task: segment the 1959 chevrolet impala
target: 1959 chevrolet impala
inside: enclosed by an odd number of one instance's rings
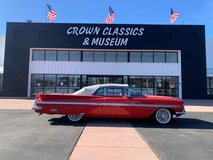
[[[67,115],[70,121],[75,122],[80,121],[84,117],[100,117],[123,118],[147,118],[152,117],[157,123],[164,124],[168,123],[172,120],[173,116],[179,117],[185,113],[183,102],[181,99],[163,96],[149,96],[141,94],[132,89],[126,84],[101,84],[82,88],[82,89],[72,94],[48,94],[40,93],[36,96],[34,104],[32,108],[36,112],[42,114],[44,113],[49,114],[58,114]]]

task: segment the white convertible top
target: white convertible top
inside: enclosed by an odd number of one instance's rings
[[[129,87],[129,85],[127,84],[97,84],[99,85],[88,86],[81,89],[71,94],[74,95],[93,95],[93,94],[98,88],[107,87]]]

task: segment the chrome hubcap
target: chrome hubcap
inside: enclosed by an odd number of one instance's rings
[[[159,123],[164,124],[168,123],[170,121],[171,117],[171,113],[166,109],[161,109],[157,111],[156,115],[156,119]]]

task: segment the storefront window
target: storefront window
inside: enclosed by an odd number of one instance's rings
[[[56,85],[56,75],[45,75],[44,83],[44,87],[55,87]]]
[[[166,94],[165,81],[165,77],[154,77],[154,81],[155,85],[153,86],[155,86],[154,93],[156,95],[165,95]]]
[[[52,93],[72,93],[75,91],[79,90],[81,86],[81,76],[79,75],[47,75],[43,74],[39,75],[33,74],[31,80],[32,78],[31,87],[31,95],[35,95],[39,93],[39,92]]]
[[[57,51],[46,51],[46,53],[45,60],[48,61],[56,61],[57,53]]]
[[[132,52],[123,52],[117,51],[119,52],[99,51],[79,51],[59,50],[35,50],[33,51],[32,60],[35,61],[45,61],[43,60],[50,61],[73,61],[80,62],[81,60],[85,62],[132,62],[153,63],[178,63],[178,53],[176,52],[156,52],[146,51],[138,52],[140,51]],[[83,54],[80,53],[82,52]]]
[[[106,55],[106,62],[116,62],[116,52],[107,52]]]
[[[105,82],[105,81],[104,77],[93,76],[89,77],[91,76],[88,76],[88,86],[93,85],[100,84],[104,84]]]
[[[121,76],[88,76],[88,86],[92,85],[101,84],[114,83],[118,84],[122,84],[123,82],[123,77]]]
[[[142,52],[142,62],[153,63],[153,52]]]
[[[167,91],[166,94],[167,95],[175,97],[179,96],[178,95],[178,91],[177,93],[178,89],[178,78],[176,77],[166,77],[166,85],[165,83]]]
[[[142,93],[148,95],[153,95],[154,80],[154,78],[150,76],[151,77],[142,77]]]
[[[44,92],[43,88],[44,86],[44,77],[41,73],[41,75],[32,75],[31,81],[32,95],[35,95],[41,92]]]
[[[43,87],[44,85],[44,79],[43,75],[32,75],[32,85],[36,87]]]
[[[86,75],[82,75],[82,87],[84,87],[88,85],[87,76]]]
[[[141,76],[131,76],[130,75],[129,80],[130,87],[137,89],[135,90],[140,89],[141,92],[142,84]]]
[[[94,61],[97,62],[105,62],[105,52],[94,52]]]
[[[81,60],[81,51],[70,51],[70,57],[69,61],[75,61],[80,62]]]
[[[3,80],[3,75],[4,74],[0,73],[0,92],[2,92]]]
[[[121,77],[113,77],[113,83],[120,84],[124,83],[123,82],[123,78]]]
[[[158,88],[165,88],[165,77],[154,77],[155,81],[155,87]]]
[[[207,94],[209,95],[213,95],[213,77],[207,77]]]
[[[128,76],[123,76],[123,82],[124,84],[128,84]]]
[[[130,52],[130,62],[141,62],[141,52]]]
[[[154,52],[154,62],[157,63],[165,63],[165,53],[159,52]]]
[[[57,86],[56,91],[56,93],[68,93],[68,88],[58,88]]]
[[[33,95],[35,95],[39,93],[44,92],[43,88],[34,88]]]
[[[143,94],[150,95],[164,95],[169,96],[178,97],[178,77],[174,76],[167,76],[169,77],[163,76],[101,76],[81,75],[83,76],[77,75],[53,75],[34,74],[32,75],[31,88],[31,95],[35,95],[40,92],[51,93],[72,93],[78,90],[82,87],[87,86],[98,84],[114,83],[119,84],[128,83],[130,87]],[[212,78],[208,78],[208,94],[213,94],[212,89],[213,91],[213,76]]]
[[[93,62],[94,53],[91,51],[83,51],[83,61],[86,62]]]
[[[177,77],[166,77],[166,87],[169,88],[178,88],[178,82]]]
[[[80,87],[80,75],[69,75],[69,86],[72,87]]]
[[[153,95],[154,93],[154,89],[152,88],[142,88],[142,93],[146,95]]]
[[[57,87],[68,87],[69,85],[69,79],[68,75],[57,75]]]
[[[58,51],[58,61],[68,61],[69,59],[69,52],[67,51]]]
[[[56,92],[56,88],[44,88],[44,93],[48,93],[47,94],[51,93],[55,93]]]
[[[128,56],[127,52],[117,52],[117,62],[128,62]]]
[[[154,80],[152,76],[148,77],[142,77],[142,87],[145,88],[152,88],[154,85]]]
[[[44,61],[45,53],[45,51],[41,50],[35,50],[33,51],[32,60],[35,61]]]
[[[167,52],[166,55],[166,63],[178,63],[178,54],[175,52],[170,52],[172,53]]]

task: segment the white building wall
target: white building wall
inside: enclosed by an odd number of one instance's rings
[[[5,36],[0,36],[0,68],[2,65],[2,69],[3,67],[4,62],[4,58],[5,44]],[[3,73],[3,69],[2,70]],[[1,72],[0,71],[0,73],[1,73]]]
[[[207,69],[207,77],[213,77],[213,38],[209,38],[207,39],[206,40],[206,55]]]
[[[38,61],[32,61],[30,64],[30,72],[40,74],[38,73],[45,74],[76,74],[97,75],[155,75],[174,76],[181,75],[181,74],[180,67],[181,69],[180,63],[121,63],[115,62],[117,63],[103,62],[58,62],[44,61],[46,62]]]

